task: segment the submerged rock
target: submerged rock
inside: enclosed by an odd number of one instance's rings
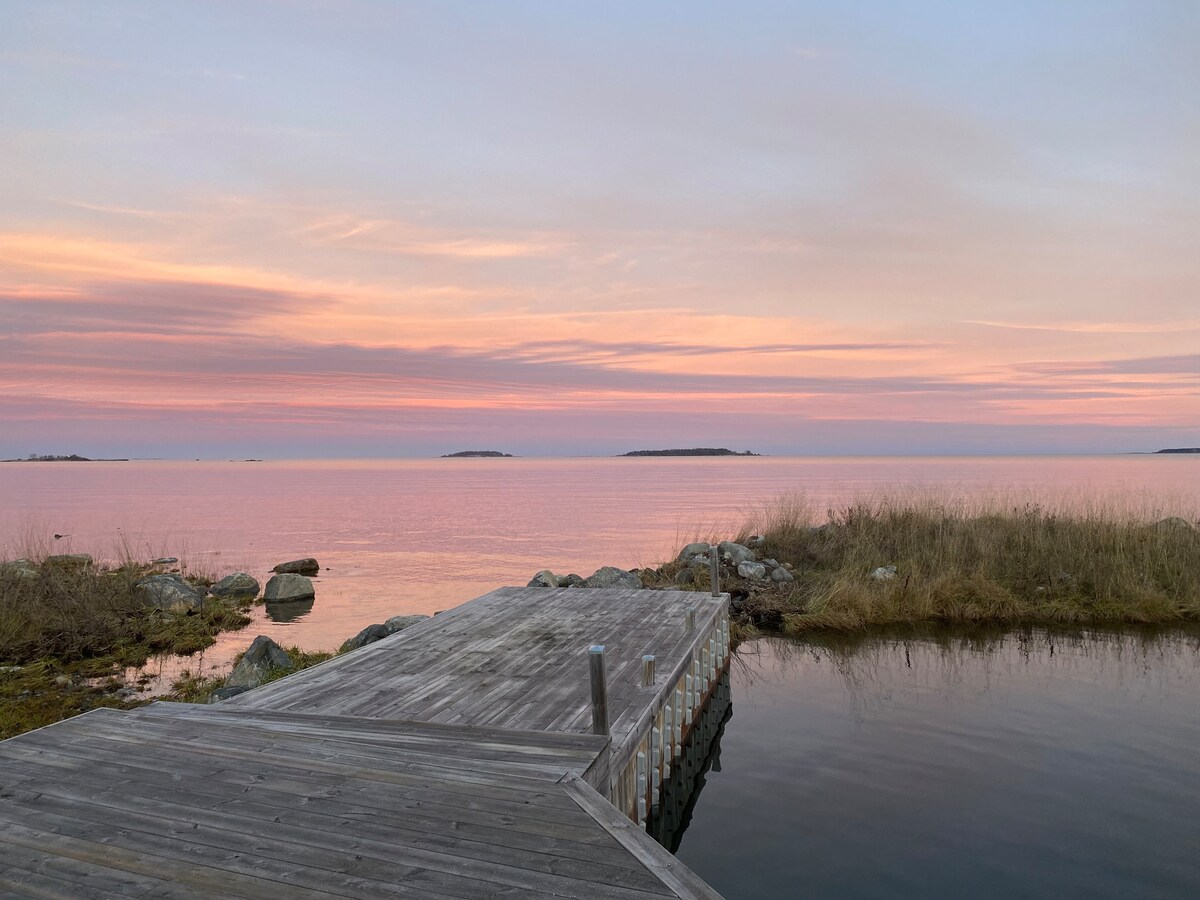
[[[606,566],[601,568],[584,580],[584,586],[590,588],[615,588],[619,587],[641,589],[643,585],[641,578],[635,573],[610,566]]]
[[[158,574],[140,580],[134,584],[134,597],[147,606],[176,613],[184,613],[202,606],[204,593],[176,574]]]
[[[244,572],[237,572],[222,578],[210,588],[210,592],[215,596],[223,598],[251,598],[256,597],[260,589],[260,584],[256,579]]]
[[[171,564],[179,562],[178,557],[160,557],[151,561],[151,565],[162,565]]]
[[[225,688],[241,687],[248,689],[260,686],[269,677],[277,672],[290,670],[294,667],[291,658],[276,642],[263,634],[255,638],[225,682]]]
[[[278,564],[272,570],[277,574],[293,574],[307,576],[314,576],[319,574],[320,567],[316,558],[304,558]]]
[[[264,591],[263,598],[265,602],[283,602],[309,600],[315,598],[315,590],[310,579],[304,576],[296,574],[280,574],[274,576],[268,581]]]

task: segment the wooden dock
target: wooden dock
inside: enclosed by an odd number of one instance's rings
[[[638,590],[502,588],[386,639],[215,706],[162,703],[127,712],[100,710],[0,743],[0,897],[443,897],[712,898],[718,895],[646,834],[642,824],[662,798],[661,791],[728,664],[728,598],[697,593]],[[596,721],[591,665],[603,656],[605,716]]]

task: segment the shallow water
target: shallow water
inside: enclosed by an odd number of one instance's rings
[[[89,552],[98,558],[175,556],[192,570],[216,576],[243,569],[265,582],[274,563],[314,555],[322,565],[315,604],[257,608],[255,623],[245,631],[226,635],[204,655],[203,667],[221,667],[258,632],[309,649],[333,649],[364,626],[401,613],[429,613],[448,608],[502,585],[524,585],[541,567],[587,575],[602,565],[629,567],[659,564],[693,538],[730,537],[750,513],[782,494],[804,492],[819,519],[828,506],[865,494],[933,490],[964,497],[1010,495],[1014,502],[1059,497],[1085,503],[1111,496],[1166,513],[1200,508],[1200,457],[1150,456],[1073,457],[739,458],[650,458],[343,460],[254,462],[174,461],[0,464],[0,557],[40,552]],[[167,662],[167,676],[181,666]]]
[[[763,638],[740,648],[733,667],[732,716],[721,739],[719,771],[709,771],[678,851],[678,856],[727,897],[882,898],[1179,898],[1200,896],[1200,633],[1069,635],[1031,632],[967,637],[883,637],[827,644]]]

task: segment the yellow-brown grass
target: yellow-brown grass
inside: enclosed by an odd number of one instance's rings
[[[851,630],[906,623],[971,623],[1065,625],[1114,625],[1200,621],[1200,536],[1194,515],[1164,521],[1148,508],[1064,504],[1054,507],[1029,502],[967,501],[932,497],[884,498],[856,502],[816,518],[802,499],[786,498],[753,516],[741,535],[764,534],[767,540],[759,555],[795,564],[795,583],[773,591],[787,631],[800,632],[821,629]],[[871,578],[875,568],[894,564],[897,576],[884,581]]]

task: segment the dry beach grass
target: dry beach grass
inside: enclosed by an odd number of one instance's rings
[[[135,691],[122,680],[126,669],[140,666],[157,654],[191,654],[211,644],[219,632],[241,628],[251,621],[246,613],[249,603],[208,597],[200,608],[185,614],[166,612],[146,605],[135,595],[134,583],[159,568],[127,561],[111,568],[67,561],[56,563],[53,558],[32,560],[29,565],[0,565],[0,739],[100,706],[126,707],[142,702]]]
[[[795,634],[821,629],[852,630],[908,623],[1080,625],[1168,624],[1200,621],[1200,537],[1195,514],[1167,517],[1147,504],[1065,502],[1054,505],[1030,502],[892,496],[866,499],[818,515],[799,497],[784,498],[756,513],[745,526],[741,538],[758,533],[767,538],[760,554],[794,564],[795,583],[768,591],[786,630]],[[869,573],[886,565],[895,566],[895,578],[874,579]]]

